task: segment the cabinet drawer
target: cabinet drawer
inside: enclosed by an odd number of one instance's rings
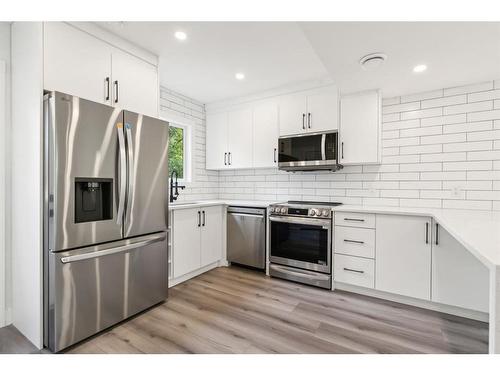
[[[375,229],[358,228],[339,226],[335,226],[334,241],[334,252],[337,253],[368,258],[375,258]]]
[[[365,228],[375,228],[375,214],[367,213],[362,213],[340,212],[335,212],[335,225],[354,227]]]
[[[335,254],[334,257],[334,281],[370,288],[374,288],[374,260],[345,255]]]

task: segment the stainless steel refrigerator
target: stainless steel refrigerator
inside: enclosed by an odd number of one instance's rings
[[[45,94],[44,103],[44,298],[44,345],[53,351],[59,351],[166,299],[168,288],[168,257],[167,234],[168,204],[168,122],[57,92]]]

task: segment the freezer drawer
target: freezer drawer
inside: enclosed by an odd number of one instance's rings
[[[249,266],[262,269],[265,268],[265,232],[266,228],[265,221],[265,209],[229,207],[227,213],[227,260],[230,262]]]
[[[166,299],[168,290],[168,276],[167,241],[165,231],[154,234],[71,251],[49,254],[49,282],[48,307],[46,318],[47,329],[46,344],[52,351],[59,351]]]

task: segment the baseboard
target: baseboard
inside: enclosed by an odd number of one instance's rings
[[[169,280],[169,288],[202,274],[220,266],[224,266],[224,262],[226,267],[227,266],[227,262],[223,261],[218,261],[196,270],[176,278],[173,278]]]
[[[400,303],[435,311],[449,314],[484,322],[489,322],[489,314],[484,312],[467,309],[443,304],[435,302],[422,300],[410,297],[403,296],[377,290],[338,282],[334,282],[334,289],[351,292],[364,295],[378,298]]]

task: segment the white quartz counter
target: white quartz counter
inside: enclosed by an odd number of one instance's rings
[[[354,212],[365,212],[383,214],[414,215],[431,217],[490,269],[500,266],[500,212],[490,211],[447,209],[420,208],[364,206],[342,205],[334,208],[333,211]]]
[[[265,208],[274,203],[269,201],[255,201],[233,200],[206,200],[204,201],[197,201],[193,202],[187,201],[185,202],[183,201],[171,203],[169,205],[169,210],[185,209],[190,208],[203,207],[217,205],[237,206],[244,207],[248,207]]]

